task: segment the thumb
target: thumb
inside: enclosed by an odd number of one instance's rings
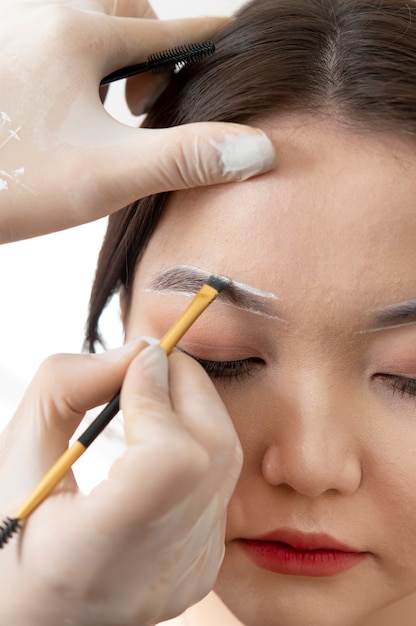
[[[190,188],[232,181],[242,181],[271,169],[276,165],[273,145],[263,131],[235,124],[213,123],[196,123],[185,126],[158,130],[158,137],[152,132],[152,142],[154,153],[150,150],[150,157],[156,161],[156,170],[154,174],[155,187],[165,190]]]
[[[240,181],[273,169],[276,163],[274,146],[262,130],[237,124],[210,122],[203,122],[161,129],[126,129],[118,135],[123,138],[122,143],[112,146],[109,154],[106,149],[102,150],[100,156],[102,167],[95,170],[103,173],[101,183],[110,197],[114,194],[114,182],[118,180],[117,198],[124,196],[125,204],[155,193],[209,185],[232,181]]]
[[[142,443],[144,433],[144,425],[154,424],[157,441],[160,437],[159,428],[165,429],[170,423],[175,429],[178,425],[178,420],[174,412],[170,395],[169,382],[169,368],[168,357],[165,352],[160,346],[150,344],[133,360],[125,377],[121,391],[120,402],[123,413],[126,439],[128,443]],[[149,428],[146,428],[145,438],[149,442]]]

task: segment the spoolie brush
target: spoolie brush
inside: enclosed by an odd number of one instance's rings
[[[20,520],[15,518],[8,517],[4,521],[0,528],[0,547],[7,543],[14,533],[18,531],[20,527]]]
[[[17,511],[13,518],[7,516],[0,528],[0,548],[2,548],[19,529],[22,521],[28,517],[62,479],[76,461],[115,416],[119,410],[120,393],[118,393],[93,421],[80,437],[67,449],[43,477],[23,504]],[[211,275],[201,287],[186,309],[159,342],[160,347],[169,355],[173,349],[187,331],[203,312],[216,298],[223,289],[230,285],[231,281],[223,276]]]
[[[193,64],[199,61],[203,58],[215,52],[215,45],[211,42],[204,42],[200,43],[193,43],[176,47],[168,50],[155,53],[149,56],[146,62],[133,65],[117,70],[102,79],[100,85],[106,85],[114,81],[133,76],[144,72],[151,71],[155,74],[159,74],[166,71],[176,70],[177,71],[186,65]]]

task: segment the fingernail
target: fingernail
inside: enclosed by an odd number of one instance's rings
[[[220,141],[210,140],[211,145],[219,151],[222,165],[222,172],[225,179],[234,180],[245,180],[251,177],[272,170],[276,165],[276,158],[274,148],[272,143],[265,133],[259,130],[249,133],[225,134],[223,140]]]
[[[168,361],[167,356],[163,349],[156,345],[149,345],[140,353],[140,357],[142,364],[142,371],[146,376],[148,380],[151,379],[153,384],[165,391],[168,391]]]
[[[128,343],[134,342],[137,343],[140,341],[144,341],[150,345],[158,345],[160,341],[159,339],[149,336],[141,336],[137,337],[134,337],[130,339],[129,339]]]

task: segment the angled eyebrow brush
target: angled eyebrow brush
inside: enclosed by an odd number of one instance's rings
[[[19,530],[22,520],[26,519],[49,494],[69,470],[73,464],[85,451],[115,416],[119,410],[120,393],[118,393],[106,406],[83,433],[61,456],[43,477],[13,517],[6,518],[0,527],[0,548],[4,547],[13,534]],[[198,291],[188,306],[159,342],[160,347],[169,355],[178,342],[192,325],[216,298],[222,290],[232,282],[223,276],[211,275]]]
[[[215,45],[211,42],[203,42],[184,45],[150,55],[145,62],[125,67],[115,71],[103,78],[100,83],[100,87],[115,81],[149,71],[151,71],[156,74],[172,70],[178,70],[187,65],[195,63],[199,61],[203,58],[215,52]]]

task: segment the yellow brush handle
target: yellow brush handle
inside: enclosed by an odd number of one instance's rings
[[[159,344],[165,351],[169,355],[178,342],[195,321],[218,295],[218,291],[212,287],[206,284],[204,284],[180,317],[173,325],[161,340]]]
[[[60,481],[79,457],[84,453],[85,447],[79,441],[75,441],[72,446],[61,455],[61,456],[43,477],[36,487],[31,493],[29,497],[16,513],[15,518],[21,520],[27,517],[44,499],[50,492]]]

